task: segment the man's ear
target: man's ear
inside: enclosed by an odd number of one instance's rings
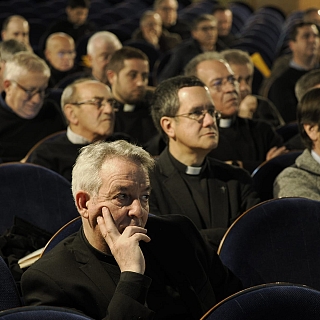
[[[303,126],[305,131],[311,140],[315,142],[316,141],[318,140],[319,126],[315,124],[304,124]]]
[[[107,70],[107,74],[108,80],[111,85],[112,86],[115,81],[117,76],[116,72],[115,72],[112,70]]]
[[[12,85],[11,81],[7,79],[5,79],[3,83],[3,86],[4,90],[6,93],[7,94]]]
[[[165,116],[160,119],[160,124],[164,132],[165,132],[169,139],[171,138],[175,138],[175,127],[174,118]]]
[[[290,40],[288,41],[288,45],[291,51],[293,51],[296,41]]]
[[[78,191],[75,197],[75,201],[78,211],[82,217],[88,219],[89,214],[88,213],[88,203],[90,199],[90,195],[86,192],[81,190],[79,191]]]
[[[63,111],[65,115],[65,116],[69,123],[76,125],[78,124],[78,121],[79,123],[74,107],[75,109],[75,106],[71,104],[67,104],[63,107]]]

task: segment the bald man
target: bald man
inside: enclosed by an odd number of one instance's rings
[[[12,15],[5,19],[2,26],[1,36],[3,41],[14,39],[24,44],[30,52],[34,52],[30,44],[29,39],[29,24],[27,20],[23,17],[19,15]]]
[[[61,80],[68,75],[73,73],[77,71],[75,67],[75,56],[76,58],[75,44],[73,38],[65,33],[60,32],[58,33],[54,33],[49,36],[46,42],[46,45],[44,53],[46,60],[50,67],[51,71],[51,75],[49,83],[49,87],[53,87]]]

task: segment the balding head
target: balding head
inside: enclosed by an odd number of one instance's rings
[[[122,45],[117,36],[110,32],[106,31],[102,31],[96,33],[89,39],[87,47],[87,54],[89,59],[91,63],[92,71],[92,75],[98,80],[104,83],[108,83],[107,74],[107,67],[110,60],[114,52],[122,48]]]
[[[1,35],[3,41],[14,39],[25,44],[27,46],[28,50],[32,51],[29,41],[29,24],[27,20],[23,17],[18,15],[12,15],[14,16],[10,16],[3,22]]]
[[[46,59],[52,67],[60,71],[64,72],[69,70],[73,68],[76,54],[75,49],[75,44],[73,38],[68,35],[64,33],[52,33],[48,38],[46,42],[45,55]]]

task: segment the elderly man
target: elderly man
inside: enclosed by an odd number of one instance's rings
[[[30,162],[44,166],[60,174],[70,181],[72,169],[81,147],[93,142],[102,140],[107,141],[122,139],[130,140],[128,136],[118,133],[114,134],[114,129],[115,115],[113,107],[113,100],[110,89],[107,85],[95,80],[85,79],[80,79],[65,88],[61,98],[61,106],[68,123],[67,132],[55,139],[46,141],[39,146],[32,154],[28,162]]]
[[[49,87],[54,87],[61,80],[72,73],[76,72],[75,61],[76,53],[75,48],[75,44],[73,38],[66,34],[61,32],[51,34],[47,39],[44,54],[47,61],[50,67],[51,71],[51,76],[49,82]]]
[[[221,52],[221,56],[227,61],[234,73],[235,77],[239,84],[240,102],[238,114],[241,117],[262,120],[268,122],[276,128],[277,127],[285,123],[277,109],[269,99],[260,96],[252,95],[252,84],[254,73],[254,65],[248,53],[238,49],[229,49]]]
[[[301,138],[306,148],[300,156],[296,160],[294,165],[285,169],[279,174],[274,183],[274,197],[303,197],[315,200],[320,200],[320,188],[319,184],[320,172],[320,121],[319,108],[320,90],[318,87],[307,92],[302,98],[298,105],[297,114],[298,121]]]
[[[22,280],[22,290],[25,301],[28,305],[50,305],[75,309],[95,319],[198,319],[219,300],[240,289],[239,283],[227,269],[223,267],[219,258],[202,238],[190,220],[182,216],[158,217],[151,215],[148,218],[150,187],[149,172],[153,169],[154,161],[146,151],[123,140],[109,143],[90,144],[82,149],[73,169],[72,189],[76,205],[82,220],[82,227],[77,233],[68,237],[41,258],[24,273]]]
[[[4,74],[4,93],[0,99],[0,157],[4,162],[11,161],[18,161],[22,159],[33,145],[43,138],[52,133],[65,129],[65,122],[59,110],[48,101],[44,100],[50,74],[50,70],[44,61],[34,54],[27,52],[20,52],[15,54],[11,60],[7,61]]]
[[[89,38],[87,46],[87,55],[91,65],[91,72],[93,77],[98,80],[105,84],[108,84],[108,79],[107,75],[108,65],[111,58],[114,52],[122,48],[122,45],[117,36],[110,32],[106,31],[101,31],[94,34]]]
[[[3,42],[4,41],[14,39],[25,44],[25,45],[30,52],[34,52],[30,44],[29,39],[29,24],[27,20],[23,17],[19,15],[13,15],[5,19],[2,26],[2,30],[1,34]]]
[[[207,14],[202,14],[195,18],[192,23],[191,29],[191,33],[192,37],[188,40],[183,42],[174,49],[172,53],[168,62],[162,71],[159,76],[159,81],[167,79],[171,77],[179,75],[183,73],[184,68],[190,60],[199,54],[208,51],[219,51],[225,48],[221,48],[217,43],[217,23],[215,17],[211,15]]]
[[[131,136],[138,145],[143,145],[157,134],[150,113],[150,107],[152,96],[152,90],[147,88],[149,69],[149,64],[147,56],[141,50],[129,47],[125,47],[115,52],[108,65],[108,80],[111,85],[113,95],[117,102],[117,109],[116,116],[115,131],[125,133]]]
[[[150,212],[158,215],[181,214],[189,217],[214,246],[217,250],[221,239],[227,229],[240,214],[259,202],[256,194],[252,188],[250,175],[243,170],[208,157],[209,152],[217,147],[219,139],[217,121],[219,113],[214,107],[208,90],[202,82],[195,77],[178,76],[167,80],[158,85],[154,95],[154,102],[152,106],[152,116],[158,130],[162,135],[168,146],[159,156],[154,173],[151,176],[152,191],[150,199]]]
[[[222,118],[219,123],[220,140],[217,148],[209,154],[217,159],[228,162],[235,165],[239,165],[251,172],[262,162],[287,151],[282,145],[282,140],[280,136],[276,134],[273,128],[265,122],[241,118],[238,115],[239,101],[239,85],[228,63],[217,53],[212,53],[208,52],[197,56],[187,65],[185,71],[186,75],[194,75],[204,82],[209,89],[213,102],[217,110],[221,112]]]
[[[11,40],[7,40],[0,43],[0,92],[3,92],[4,89],[3,84],[3,78],[5,67],[6,61],[10,60],[16,52],[27,51],[27,48],[24,43],[18,41],[14,39],[9,39]]]

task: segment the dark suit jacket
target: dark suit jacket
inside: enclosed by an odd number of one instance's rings
[[[117,286],[100,262],[88,247],[83,239],[82,229],[77,233],[70,236],[41,258],[23,274],[22,283],[22,289],[25,301],[30,305],[51,305],[76,309],[95,319],[153,319],[154,313],[144,303],[138,302],[136,297],[130,296],[130,288],[139,288],[137,279],[132,283],[128,282],[124,284],[121,278]],[[146,226],[151,242],[147,243],[139,242],[146,261],[146,269],[145,276],[127,272],[121,274],[130,274],[152,279],[151,290],[153,283],[164,281],[168,278],[178,291],[191,319],[198,319],[219,300],[242,288],[239,282],[221,263],[219,258],[203,240],[199,233],[189,219],[178,215],[163,217],[150,216]],[[156,266],[156,270],[150,270],[150,265]],[[161,302],[158,311],[162,309]],[[158,296],[160,303],[162,297]],[[147,305],[151,304],[147,299]]]
[[[193,198],[188,188],[175,167],[169,157],[168,149],[165,149],[161,154],[158,160],[153,174],[150,175],[152,189],[150,197],[150,212],[157,215],[176,214],[181,214],[190,218],[193,222],[208,238],[211,243],[217,247],[226,230],[240,214],[259,202],[259,198],[252,188],[252,181],[247,172],[239,168],[234,167],[219,161],[208,157],[207,159],[209,171],[208,181],[211,212],[211,223],[207,217],[200,217]]]

